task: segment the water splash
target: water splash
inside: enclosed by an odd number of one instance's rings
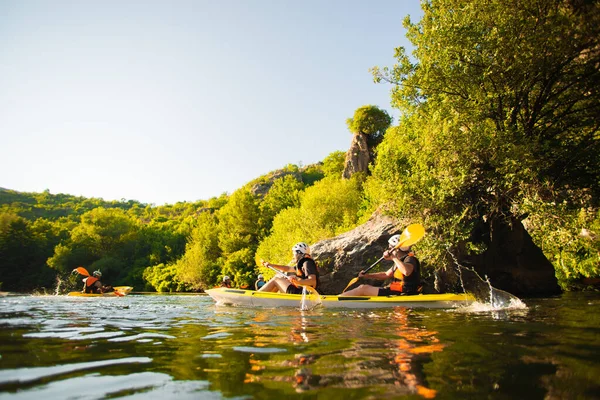
[[[321,299],[320,295],[311,293],[303,286],[302,295],[300,310],[303,311],[307,311],[311,310],[315,308],[321,304]]]
[[[60,289],[63,282],[59,275],[57,275],[56,278],[56,286],[55,290],[54,295],[60,295]]]
[[[487,311],[511,309],[527,309],[527,306],[517,297],[507,292],[493,287],[487,275],[484,280],[474,269],[466,267],[460,264],[456,256],[447,247],[446,250],[451,256],[457,268],[458,275],[462,288],[465,293],[470,293],[474,295],[477,301],[467,308],[476,311]],[[465,276],[469,276],[467,284],[466,281]]]

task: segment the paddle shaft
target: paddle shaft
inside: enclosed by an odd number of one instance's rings
[[[384,256],[383,256],[380,258],[374,263],[366,269],[362,271],[363,274],[366,273],[374,267],[380,262],[384,259]]]
[[[268,264],[270,263],[265,263],[264,266],[272,270],[278,274],[279,275],[286,278],[287,280],[287,275],[285,274],[281,271],[275,268],[270,265]],[[297,287],[299,285],[294,282],[290,281],[293,285]]]
[[[316,289],[309,285],[302,285],[302,284],[291,281],[289,282],[296,287],[300,286],[304,287],[310,292],[313,294],[319,295]],[[286,275],[281,271],[271,266],[267,263],[262,264],[268,268],[272,270],[277,274],[287,279],[287,275]]]

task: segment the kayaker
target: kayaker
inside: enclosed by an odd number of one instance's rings
[[[84,285],[82,293],[93,293],[95,294],[106,293],[114,290],[112,286],[108,285],[103,285],[100,279],[102,276],[101,270],[97,270],[92,273],[92,276],[89,276],[83,279]]]
[[[222,282],[221,287],[231,288],[232,286],[232,284],[229,276],[225,275],[223,278]]]
[[[366,274],[361,271],[358,276],[360,278],[382,280],[393,278],[392,282],[389,286],[384,288],[363,284],[354,289],[350,290],[339,295],[340,296],[382,296],[414,294],[418,294],[420,283],[420,262],[410,250],[410,246],[395,248],[398,244],[400,235],[394,235],[388,241],[390,248],[383,253],[384,259],[393,261],[394,265],[385,272],[369,273]]]
[[[292,247],[293,256],[296,263],[293,267],[289,266],[272,264],[266,261],[262,262],[264,266],[271,267],[281,271],[284,273],[293,272],[294,274],[286,277],[278,276],[273,278],[258,290],[265,292],[279,292],[291,294],[302,294],[303,290],[303,286],[309,286],[317,290],[319,279],[319,274],[316,264],[310,255],[310,248],[306,243],[300,242]]]
[[[262,274],[259,274],[255,283],[255,290],[259,290],[260,288],[266,284],[266,283]]]

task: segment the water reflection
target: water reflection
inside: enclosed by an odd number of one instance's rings
[[[129,296],[125,298],[76,299],[46,296],[0,299],[0,398],[64,398],[59,391],[78,394],[82,387],[100,387],[94,394],[82,393],[80,398],[126,397],[203,398],[309,398],[346,399],[411,397],[416,398],[474,398],[491,397],[514,398],[574,397],[588,398],[598,387],[595,377],[600,373],[597,355],[600,350],[600,315],[594,307],[600,302],[598,297],[586,299],[578,303],[552,299],[529,304],[526,309],[450,310],[415,310],[397,309],[342,311],[319,309],[304,311],[293,309],[258,309],[238,307],[215,307],[209,298],[194,296]]]

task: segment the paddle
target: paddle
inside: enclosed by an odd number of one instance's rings
[[[424,227],[420,224],[411,224],[404,230],[400,236],[398,243],[394,248],[395,249],[407,246],[411,246],[416,243],[424,236],[425,232]],[[383,260],[385,256],[383,256],[373,264],[366,269],[361,272],[364,274],[370,270]],[[352,279],[346,287],[342,292],[343,293],[351,286],[359,280],[359,277],[357,277]]]
[[[71,272],[77,272],[82,275],[87,276],[89,277],[90,275],[88,271],[83,267],[80,267],[82,266],[76,268]]]

